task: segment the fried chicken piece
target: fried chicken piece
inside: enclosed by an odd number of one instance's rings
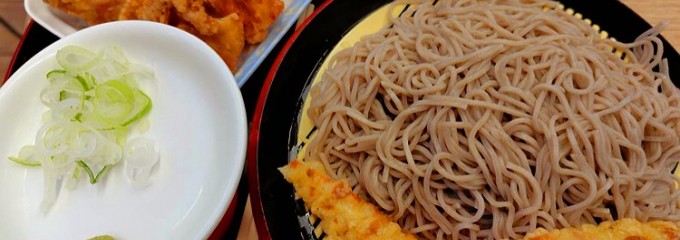
[[[62,10],[68,14],[84,19],[91,25],[118,20],[146,20],[173,25],[195,35],[203,40],[214,49],[227,64],[232,71],[236,71],[240,56],[247,42],[253,44],[263,41],[267,34],[270,26],[283,11],[284,5],[280,0],[43,0],[54,7]]]
[[[81,18],[86,21],[91,25],[103,23],[118,20],[118,16],[125,0],[43,0],[54,8],[60,9],[68,14]]]
[[[365,240],[400,239],[417,240],[412,234],[403,232],[399,225],[391,221],[389,217],[383,213],[375,206],[363,200],[353,193],[347,182],[342,180],[338,181],[331,179],[325,172],[319,162],[305,162],[294,160],[286,166],[279,169],[287,181],[293,184],[296,190],[296,195],[302,198],[312,214],[318,216],[321,220],[320,226],[326,234],[326,239]]]
[[[207,13],[205,6],[207,0],[172,0],[172,3],[175,9],[180,18],[189,23],[202,35],[207,36],[212,35],[217,33],[220,26],[216,18]]]
[[[197,36],[203,40],[217,52],[219,56],[223,59],[232,71],[236,71],[240,55],[245,46],[244,31],[243,25],[237,14],[233,13],[225,17],[214,19],[217,27],[216,32],[210,35],[205,35],[201,34],[200,25],[198,26],[192,24],[186,21],[180,21],[177,25],[177,27]]]
[[[607,221],[602,223],[598,226],[586,224],[578,228],[567,228],[549,231],[540,228],[526,236],[523,240],[549,240],[553,239],[568,240],[676,240],[680,239],[680,228],[674,223],[663,221],[655,221],[647,223],[642,223],[634,219],[621,219],[613,222]]]
[[[123,6],[120,12],[119,16],[119,20],[144,20],[167,24],[169,23],[170,17],[172,10],[172,3],[168,0],[127,0]]]
[[[285,7],[283,2],[279,0],[209,0],[211,5],[219,12],[225,13],[237,13],[242,18],[244,25],[246,41],[250,44],[256,44],[262,42],[267,36],[270,26],[274,23]]]
[[[252,14],[249,19],[252,24],[250,32],[246,32],[246,38],[249,39],[249,43],[254,44],[261,42],[266,38],[268,32],[271,25],[275,22],[278,17],[283,11],[285,6],[283,2],[279,0],[250,0],[253,4],[250,6],[254,8],[253,16]]]

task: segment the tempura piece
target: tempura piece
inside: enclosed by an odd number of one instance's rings
[[[676,224],[665,221],[655,221],[647,223],[642,223],[633,219],[628,218],[618,220],[613,222],[609,221],[604,222],[597,226],[590,224],[585,224],[578,228],[567,228],[556,230],[548,231],[542,228],[540,228],[526,236],[524,240],[549,240],[553,239],[566,240],[589,240],[591,239],[604,240],[675,240],[680,239],[680,230]]]
[[[284,3],[279,0],[261,0],[257,1],[251,0],[253,2],[251,6],[254,10],[252,15],[249,17],[250,23],[247,23],[250,29],[246,33],[246,38],[250,44],[255,44],[263,41],[266,37],[270,27],[275,22],[279,15],[283,12],[284,8]]]
[[[172,3],[176,10],[176,11],[180,18],[189,23],[202,35],[207,36],[212,35],[217,33],[219,27],[216,18],[210,15],[206,12],[205,5],[206,0],[172,0]]]
[[[219,12],[235,12],[242,18],[244,26],[246,41],[250,44],[256,44],[262,42],[266,37],[270,27],[282,12],[284,8],[283,2],[279,0],[240,0],[236,1],[210,0],[213,7]]]
[[[56,8],[60,9],[68,14],[81,18],[91,25],[103,23],[117,20],[122,7],[126,0],[43,0],[47,3]]]
[[[172,3],[167,0],[127,0],[123,6],[119,15],[119,20],[144,20],[157,22],[161,23],[168,24],[172,10]]]
[[[243,25],[238,16],[234,13],[222,18],[215,20],[217,28],[216,32],[211,35],[202,35],[200,29],[195,28],[198,27],[187,22],[179,22],[178,27],[199,37],[214,49],[226,63],[232,71],[236,70],[238,65],[239,57],[245,46],[244,31]]]
[[[295,187],[297,196],[301,197],[312,213],[321,219],[320,226],[326,234],[326,239],[362,240],[405,239],[416,239],[412,234],[403,232],[399,225],[391,221],[389,217],[378,210],[377,207],[363,200],[353,193],[347,182],[333,180],[326,174],[319,162],[303,162],[294,159],[290,164],[279,169],[287,180]]]
[[[251,44],[257,44],[264,40],[269,32],[269,28],[283,11],[284,5],[281,0],[43,0],[53,7],[60,9],[69,14],[85,20],[91,25],[120,20],[144,20],[173,25],[193,34],[202,39],[219,54],[232,71],[236,72],[241,54],[246,45],[246,41]]]

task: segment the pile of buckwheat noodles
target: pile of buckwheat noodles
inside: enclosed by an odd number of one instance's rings
[[[680,191],[675,191],[678,180],[671,172],[680,159],[680,97],[667,72],[667,63],[662,58],[663,47],[656,28],[641,35],[634,43],[626,44],[602,39],[589,25],[557,8],[558,3],[550,1],[502,0],[495,1],[441,0],[436,3],[415,1],[400,17],[392,18],[389,26],[335,55],[329,68],[312,90],[309,115],[318,129],[309,146],[308,159],[321,161],[333,178],[346,179],[356,192],[378,205],[405,229],[427,239],[519,238],[539,227],[553,229],[628,217],[643,221],[658,220],[680,221]],[[623,50],[625,60],[613,53],[613,49]]]

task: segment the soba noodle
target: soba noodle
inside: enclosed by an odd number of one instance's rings
[[[399,17],[392,18],[389,26],[335,55],[321,81],[312,88],[309,115],[318,129],[308,148],[307,160],[320,160],[333,178],[346,179],[354,189],[388,213],[404,228],[426,239],[518,238],[539,227],[553,229],[628,217],[640,220],[680,220],[680,191],[676,191],[677,177],[671,172],[680,159],[680,100],[677,90],[669,78],[658,28],[642,34],[634,43],[626,44],[603,39],[589,25],[559,9],[556,2],[517,0],[478,1],[472,0],[440,0],[434,6],[429,2],[415,2]],[[620,48],[625,60],[613,52]]]

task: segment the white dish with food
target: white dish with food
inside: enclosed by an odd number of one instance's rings
[[[241,55],[240,64],[237,71],[234,73],[235,79],[239,86],[243,86],[248,79],[259,66],[264,59],[297,21],[311,0],[282,0],[285,5],[285,9],[278,18],[271,26],[267,37],[260,43],[253,47],[246,48]],[[68,15],[57,9],[53,8],[41,0],[24,0],[25,8],[29,16],[46,29],[59,37],[64,37],[74,33],[87,27],[87,25],[83,20]]]
[[[199,39],[178,29],[157,23],[137,21],[121,21],[91,27],[65,37],[46,48],[23,65],[0,89],[0,143],[0,224],[0,239],[86,239],[101,235],[109,235],[119,239],[203,239],[209,236],[222,218],[236,190],[243,168],[246,138],[246,113],[239,89],[231,73],[218,55]],[[46,212],[40,210],[44,189],[42,168],[29,168],[7,160],[8,156],[15,156],[21,147],[33,143],[41,122],[41,116],[48,108],[41,103],[40,92],[48,84],[44,74],[59,67],[55,58],[57,50],[69,45],[76,45],[95,50],[111,46],[119,46],[131,61],[148,66],[155,73],[155,84],[147,92],[153,103],[153,108],[148,116],[149,126],[143,137],[154,140],[160,158],[150,185],[143,187],[135,186],[126,177],[121,164],[113,166],[101,182],[92,185],[82,180],[73,191],[62,187],[54,205]]]

